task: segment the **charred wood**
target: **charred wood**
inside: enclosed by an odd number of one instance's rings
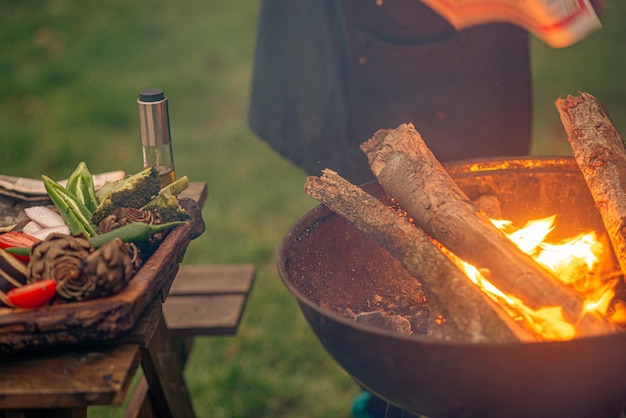
[[[612,327],[604,318],[585,312],[582,298],[572,289],[562,284],[520,250],[501,232],[494,227],[488,218],[464,193],[454,182],[430,150],[420,135],[411,124],[404,124],[395,129],[379,132],[360,146],[368,158],[372,170],[383,189],[403,207],[423,230],[459,257],[479,269],[489,272],[489,280],[502,291],[520,298],[532,309],[554,306],[562,307],[564,319],[577,326],[579,336],[599,335],[612,331]]]
[[[602,218],[618,262],[622,272],[626,272],[626,150],[622,137],[616,129],[604,105],[594,96],[584,92],[577,96],[568,96],[564,99],[558,99],[555,103],[572,149],[574,158],[579,166]]]

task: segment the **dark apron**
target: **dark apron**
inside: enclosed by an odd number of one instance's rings
[[[530,151],[532,106],[529,37],[525,31],[507,24],[489,24],[457,32],[442,18],[417,0],[385,0],[378,6],[375,0],[264,0],[261,9],[249,119],[252,129],[280,153],[310,174],[318,175],[323,168],[332,168],[351,181],[360,182],[373,178],[365,158],[358,146],[379,129],[394,128],[402,123],[413,123],[436,156],[443,161],[478,157],[526,155]]]

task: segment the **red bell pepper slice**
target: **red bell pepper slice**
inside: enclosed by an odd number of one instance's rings
[[[47,279],[12,289],[7,292],[6,295],[11,303],[16,307],[21,308],[36,308],[42,306],[51,300],[55,294],[56,290],[56,281],[53,279]]]
[[[5,249],[14,247],[23,248],[31,248],[35,244],[41,241],[40,239],[19,231],[9,231],[0,235],[0,248]],[[29,261],[29,256],[15,254],[11,254],[20,260],[25,261]]]

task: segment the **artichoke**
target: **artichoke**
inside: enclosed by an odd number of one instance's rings
[[[81,236],[71,236],[59,234],[51,234],[47,239],[33,246],[28,267],[28,282],[34,282],[47,279],[55,279],[57,283],[57,294],[64,299],[71,301],[87,300],[114,294],[120,291],[134,275],[141,265],[141,261],[137,248],[134,244],[125,243],[119,239],[115,239],[96,250],[87,239]]]
[[[141,261],[137,247],[133,244],[125,243],[118,238],[104,245],[89,255],[84,263],[80,280],[71,280],[64,284],[63,290],[68,296],[73,296],[77,300],[91,299],[114,294],[122,290],[140,267]]]
[[[51,234],[43,241],[34,245],[31,251],[31,256],[28,265],[28,282],[35,282],[48,279],[55,279],[58,285],[63,281],[74,280],[80,276],[83,262],[94,249],[87,239],[81,236],[75,237],[57,233]]]

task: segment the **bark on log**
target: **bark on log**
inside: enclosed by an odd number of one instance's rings
[[[419,134],[411,124],[402,124],[396,130],[380,132],[360,146],[368,158],[372,170],[384,190],[398,202],[402,208],[408,212],[425,231],[458,256],[476,267],[490,272],[489,280],[505,293],[516,295],[532,309],[551,306],[562,306],[564,319],[577,326],[577,336],[599,335],[611,332],[613,328],[605,318],[583,312],[583,299],[570,288],[562,284],[520,250],[502,233],[494,227],[488,219],[454,182],[429,149]]]
[[[404,218],[400,216],[386,204],[341,177],[333,170],[324,170],[322,177],[308,177],[305,186],[305,192],[325,205],[348,221],[357,229],[386,249],[390,254],[400,261],[407,271],[421,282],[427,294],[430,308],[440,309],[448,324],[454,324],[454,328],[447,333],[444,338],[470,342],[496,342],[535,341],[536,337],[532,336],[524,331],[505,314],[492,305],[491,301],[438,249],[427,234]]]
[[[579,166],[600,213],[622,272],[626,274],[626,149],[621,136],[614,126],[603,104],[593,96],[584,92],[577,96],[568,96],[564,99],[558,99],[555,103],[564,127],[576,161]]]

